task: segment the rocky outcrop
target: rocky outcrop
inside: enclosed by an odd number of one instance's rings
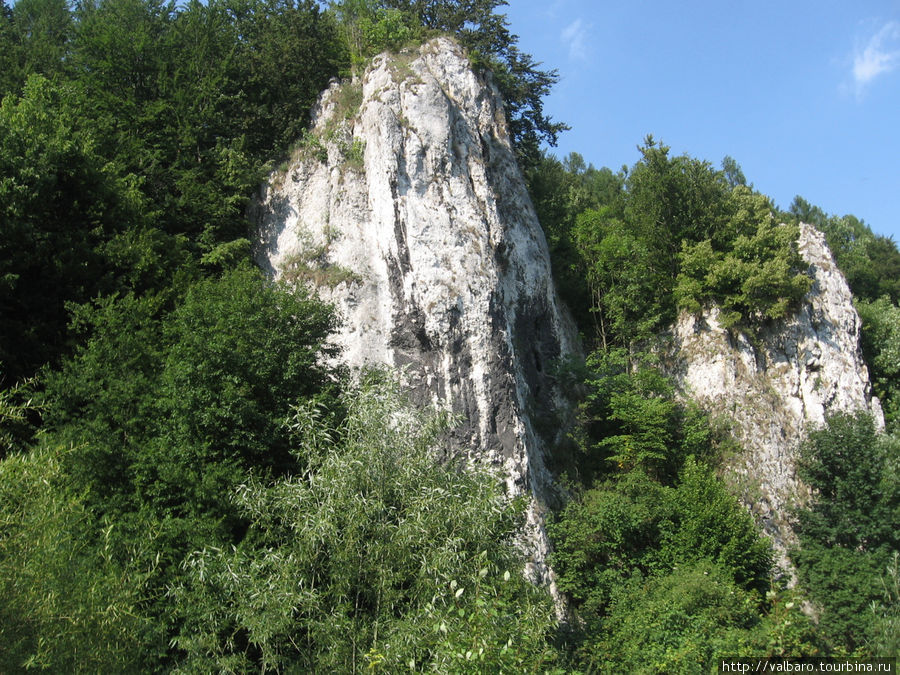
[[[879,401],[872,396],[867,371],[860,350],[860,319],[852,303],[851,293],[828,248],[823,235],[810,225],[801,224],[798,245],[814,283],[799,312],[791,318],[762,328],[753,338],[721,328],[716,307],[698,316],[683,314],[672,331],[672,344],[666,367],[674,375],[683,393],[701,403],[707,410],[731,421],[734,434],[746,449],[734,466],[743,488],[743,498],[774,540],[783,567],[787,569],[783,551],[793,540],[789,519],[790,508],[807,493],[795,476],[795,461],[798,445],[809,429],[822,425],[827,415],[839,411],[869,410],[879,424],[884,425]]]
[[[323,299],[334,304],[343,321],[336,337],[347,365],[385,364],[402,368],[415,401],[445,404],[464,420],[455,437],[455,447],[475,461],[487,462],[501,470],[511,495],[532,495],[528,519],[532,576],[550,582],[544,560],[548,550],[540,513],[554,497],[553,482],[545,463],[546,447],[561,427],[562,402],[551,371],[555,360],[577,349],[575,327],[558,304],[552,282],[547,246],[513,153],[498,92],[491,84],[473,73],[461,48],[449,38],[438,38],[411,52],[376,57],[364,74],[353,82],[332,85],[321,97],[311,129],[287,167],[272,174],[250,214],[258,226],[257,261],[274,276],[311,284]]]

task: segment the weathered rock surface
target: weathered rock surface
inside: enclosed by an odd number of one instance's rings
[[[883,417],[878,399],[872,396],[867,369],[862,358],[860,346],[860,319],[852,303],[850,290],[820,232],[810,225],[801,224],[798,244],[801,255],[809,265],[814,284],[797,316],[764,328],[752,341],[742,334],[734,334],[721,327],[716,307],[699,316],[682,315],[674,328],[667,368],[675,377],[682,392],[700,402],[707,410],[732,420],[734,433],[746,450],[736,461],[735,469],[745,480],[743,498],[773,538],[784,569],[788,569],[783,551],[794,541],[789,520],[790,507],[808,493],[795,476],[795,458],[799,443],[810,429],[822,425],[827,415],[839,411],[869,410],[883,427]]]
[[[502,471],[511,494],[533,496],[529,514],[530,570],[537,580],[551,582],[546,566],[547,543],[542,524],[542,508],[554,498],[553,481],[545,465],[546,438],[559,431],[560,400],[551,371],[554,360],[577,349],[575,327],[558,304],[552,282],[547,246],[511,147],[497,89],[473,73],[461,48],[450,39],[437,38],[414,52],[378,56],[359,80],[330,87],[321,98],[310,134],[285,171],[274,173],[250,213],[259,228],[256,260],[274,276],[306,281],[338,309],[343,321],[337,337],[347,365],[384,364],[403,367],[415,401],[446,404],[464,420],[454,442],[474,461],[487,461]],[[540,410],[541,421],[530,414]]]

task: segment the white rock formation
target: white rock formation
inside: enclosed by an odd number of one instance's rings
[[[814,283],[798,315],[764,328],[752,341],[742,334],[735,334],[721,328],[716,307],[699,316],[683,314],[674,328],[667,370],[674,375],[683,393],[701,403],[708,411],[733,421],[733,431],[746,449],[734,468],[745,479],[743,499],[775,541],[782,569],[789,569],[783,552],[794,541],[788,515],[792,506],[807,493],[794,474],[797,445],[809,430],[822,425],[827,415],[839,411],[867,410],[874,414],[877,424],[884,425],[879,401],[872,396],[867,369],[862,358],[860,346],[860,319],[852,303],[850,290],[819,230],[801,223],[798,247],[809,267]]]
[[[538,581],[552,582],[544,561],[548,549],[540,512],[553,496],[553,481],[545,466],[546,438],[561,430],[553,411],[562,409],[551,371],[554,360],[577,349],[575,327],[556,301],[546,243],[512,150],[497,90],[471,71],[466,55],[453,40],[438,37],[414,52],[378,56],[358,81],[332,85],[321,97],[310,134],[285,171],[273,173],[250,214],[259,227],[257,261],[273,275],[311,281],[321,297],[335,305],[344,321],[336,337],[347,365],[385,364],[404,367],[415,400],[443,403],[465,419],[455,444],[474,461],[486,461],[501,470],[511,495],[532,495],[529,513],[530,571]],[[529,414],[541,410],[540,422]]]

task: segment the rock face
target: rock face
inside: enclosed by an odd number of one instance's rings
[[[385,364],[402,367],[415,401],[440,403],[459,413],[463,421],[454,446],[474,461],[486,461],[501,470],[511,494],[533,496],[529,515],[530,569],[536,580],[552,582],[544,561],[548,549],[540,513],[553,496],[553,481],[545,465],[546,442],[562,427],[555,412],[563,409],[550,369],[556,360],[578,348],[573,324],[558,304],[552,281],[547,246],[513,154],[498,93],[492,85],[473,73],[461,48],[449,38],[438,38],[409,53],[377,56],[362,77],[350,83],[332,85],[321,97],[311,130],[285,171],[274,172],[250,213],[258,227],[257,260],[271,275],[311,283],[322,298],[334,304],[344,322],[336,337],[347,365]],[[530,415],[541,410],[541,421]]]
[[[752,342],[745,336],[732,334],[721,327],[716,307],[699,316],[682,315],[674,328],[672,350],[668,357],[668,370],[674,375],[683,393],[701,403],[709,411],[732,420],[734,433],[747,451],[736,462],[735,470],[746,479],[743,499],[757,516],[774,540],[783,568],[787,569],[784,551],[794,541],[787,515],[792,505],[807,493],[795,476],[795,456],[800,441],[810,429],[822,425],[827,415],[839,411],[869,410],[883,427],[883,417],[878,399],[872,396],[867,371],[860,352],[860,319],[852,304],[850,289],[835,263],[823,235],[810,225],[801,224],[798,244],[801,255],[809,264],[814,283],[800,311],[792,318],[764,328]]]

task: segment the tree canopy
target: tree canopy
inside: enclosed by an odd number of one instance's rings
[[[669,147],[648,136],[639,148],[641,157],[632,167],[618,172],[586,166],[577,154],[562,162],[546,156],[529,176],[539,216],[548,236],[554,268],[564,298],[576,307],[576,317],[588,341],[604,347],[630,347],[645,340],[674,321],[678,310],[697,312],[714,304],[722,308],[724,324],[731,329],[750,330],[768,320],[783,318],[793,311],[812,285],[796,247],[797,228],[784,224],[771,200],[746,185],[738,164],[729,157],[724,171],[715,170],[710,163],[683,155],[672,158]]]

